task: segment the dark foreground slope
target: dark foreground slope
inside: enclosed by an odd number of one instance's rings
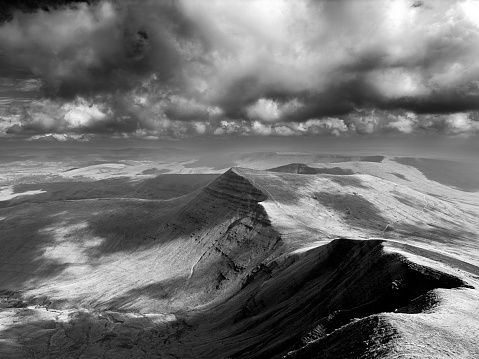
[[[0,357],[19,358],[302,358],[344,357],[348,358],[393,357],[447,357],[457,352],[473,358],[479,355],[475,338],[478,321],[478,268],[447,253],[424,248],[407,237],[410,228],[395,222],[395,240],[330,238],[322,233],[380,233],[389,220],[386,214],[372,216],[371,202],[380,193],[383,206],[394,206],[402,212],[413,211],[414,215],[399,217],[404,223],[419,214],[432,223],[473,215],[436,200],[431,214],[415,204],[417,193],[394,185],[395,193],[380,192],[389,183],[365,176],[318,175],[304,176],[237,169],[231,169],[205,187],[180,198],[169,200],[112,199],[53,202],[31,207],[24,204],[0,210],[2,220],[0,288],[3,295],[3,308],[0,312]],[[471,237],[465,235],[459,240],[441,244],[458,252]],[[381,225],[375,232],[367,232],[370,220]],[[31,227],[17,227],[20,220],[26,216]],[[350,229],[350,222],[358,223],[359,229]],[[477,243],[470,242],[467,248],[474,251]],[[326,217],[319,222],[317,214],[324,212]],[[346,207],[352,214],[344,217]],[[416,328],[427,334],[419,336]]]
[[[3,313],[4,322],[15,319],[16,323],[5,325],[1,334],[7,345],[2,350],[13,358],[34,357],[65,358],[84,356],[90,358],[112,357],[117,358],[161,358],[166,357],[201,358],[333,358],[388,357],[401,343],[402,334],[395,326],[394,319],[387,316],[414,316],[427,326],[432,337],[437,329],[444,336],[443,327],[428,322],[427,314],[420,314],[441,305],[439,288],[447,288],[460,295],[473,290],[457,277],[411,262],[401,255],[385,252],[381,241],[361,241],[338,239],[329,244],[293,257],[282,263],[275,261],[256,270],[231,299],[213,308],[175,313],[140,314],[110,311],[58,311],[39,308],[5,309]],[[474,337],[462,336],[454,345],[473,354],[478,354]],[[408,352],[412,356],[421,353],[421,348]],[[466,313],[454,313],[460,321]],[[22,356],[20,350],[31,355]]]
[[[199,326],[200,331],[218,333],[216,339],[222,343],[222,347],[206,349],[203,357],[220,357],[221,352],[225,357],[242,358],[265,358],[280,357],[288,352],[291,357],[354,357],[366,356],[376,351],[387,354],[397,336],[394,326],[386,320],[379,320],[378,314],[386,312],[405,313],[422,313],[438,303],[434,292],[435,288],[458,288],[467,286],[460,278],[423,266],[417,265],[398,254],[385,252],[381,241],[359,241],[347,239],[337,239],[326,245],[290,259],[293,263],[272,263],[256,272],[250,284],[228,302],[207,313],[209,324]],[[361,342],[365,339],[373,341],[373,346]],[[381,326],[385,332],[374,333]],[[471,348],[475,345],[469,340],[468,344]],[[362,332],[357,338],[355,331]]]

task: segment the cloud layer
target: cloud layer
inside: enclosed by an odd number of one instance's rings
[[[150,138],[167,137],[246,135],[332,135],[337,136],[397,133],[408,135],[424,133],[470,136],[479,132],[477,111],[479,107],[479,2],[471,0],[459,1],[412,1],[408,0],[374,1],[255,0],[207,1],[182,0],[174,1],[146,0],[104,1],[89,5],[83,4],[30,14],[17,13],[12,20],[0,25],[0,68],[26,68],[38,82],[38,99],[27,104],[14,102],[0,114],[0,131],[11,136],[42,136],[52,134],[75,136],[112,135]],[[1,73],[8,80],[9,74]]]

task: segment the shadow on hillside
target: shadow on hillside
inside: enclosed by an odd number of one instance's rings
[[[430,242],[439,242],[447,244],[452,244],[457,243],[466,244],[478,236],[476,233],[468,231],[452,222],[448,223],[443,219],[444,226],[438,226],[431,223],[417,224],[416,225],[399,221],[393,222],[388,218],[382,215],[382,211],[373,203],[360,195],[347,193],[316,192],[313,196],[321,205],[332,210],[340,215],[349,225],[367,230],[371,230],[393,232],[404,238],[411,236]],[[396,200],[409,207],[420,210],[424,207],[424,203],[418,203],[402,197],[394,196]]]
[[[105,255],[121,251],[131,251],[135,249],[147,249],[158,242],[145,240],[146,236],[155,236],[159,226],[171,212],[182,206],[183,202],[167,202],[167,208],[156,202],[105,201],[71,202],[54,202],[38,204],[24,204],[10,208],[0,210],[0,217],[6,217],[1,221],[0,234],[0,259],[1,263],[0,280],[0,289],[6,289],[17,292],[26,282],[33,288],[40,281],[45,281],[56,276],[75,264],[68,256],[81,256],[90,261],[89,266],[95,266],[96,260]],[[71,254],[65,252],[66,248],[70,248]]]
[[[362,162],[372,162],[379,163],[383,161],[385,157],[381,155],[363,156],[352,156],[332,154],[326,155],[320,154],[322,155],[316,155],[314,161],[316,163],[330,163],[353,162],[357,161]]]
[[[240,288],[243,280],[264,260],[280,247],[281,236],[271,225],[267,214],[262,206],[247,196],[234,199],[203,190],[189,197],[163,202],[114,201],[108,200],[81,202],[54,202],[38,205],[26,204],[9,209],[2,237],[8,239],[20,275],[11,276],[0,272],[0,289],[11,290],[22,287],[27,283],[33,288],[40,282],[45,282],[78,264],[77,259],[90,269],[102,264],[102,258],[114,253],[121,253],[127,257],[132,252],[145,251],[162,244],[180,239],[179,244],[171,254],[171,258],[177,258],[179,268],[183,271],[185,258],[182,251],[188,251],[187,261],[197,261],[191,271],[190,279],[183,289],[184,277],[155,283],[139,280],[137,286],[111,303],[112,307],[125,305],[129,299],[140,296],[169,300],[182,291],[195,292],[203,291],[204,295],[198,300],[206,302],[219,295],[228,295]],[[155,278],[146,264],[143,273]],[[6,250],[2,263],[9,263]],[[14,237],[8,237],[8,231],[15,233]],[[58,301],[59,307],[69,304]],[[142,278],[141,270],[137,275]]]
[[[102,304],[102,307],[106,307],[107,310],[124,311],[128,311],[138,298],[145,297],[159,302],[156,306],[156,311],[162,311],[162,309],[168,309],[172,311],[170,304],[171,300],[177,295],[181,293],[187,282],[187,277],[174,277],[168,279],[134,288],[121,295],[114,298],[105,304]],[[164,306],[161,306],[161,302],[165,302]]]
[[[332,168],[315,168],[317,174],[321,174],[340,175],[352,175],[356,173],[350,169],[345,169],[338,167],[334,167]]]
[[[409,181],[403,174],[397,173],[391,173],[398,178],[399,178],[403,180]]]
[[[401,226],[398,230],[398,232],[406,236],[415,236],[414,240],[420,239],[430,243],[438,242],[446,244],[457,244],[466,245],[472,241],[475,241],[477,237],[477,233],[471,232],[461,228],[456,225],[452,226],[444,227],[435,226],[431,224],[423,224],[413,225],[409,224]]]
[[[188,199],[183,198],[169,201],[114,200],[115,196],[127,196],[132,194],[124,189],[133,186],[130,180],[122,179],[88,183],[48,183],[47,193],[27,198],[19,198],[19,202],[39,201],[44,203],[18,203],[13,207],[0,209],[0,218],[4,214],[6,218],[0,228],[0,245],[4,240],[4,247],[11,250],[2,250],[5,257],[4,263],[8,263],[12,252],[19,263],[34,267],[30,272],[41,273],[42,277],[54,276],[68,265],[44,256],[44,251],[55,243],[55,239],[44,229],[51,228],[59,229],[73,227],[81,223],[88,223],[79,230],[71,232],[65,242],[80,242],[91,237],[98,237],[102,239],[102,243],[83,251],[94,259],[115,252],[147,249],[163,240],[175,239],[176,232],[173,236],[163,233],[158,235],[158,230],[171,219],[171,215],[184,205]],[[137,194],[154,197],[161,196],[162,191],[172,191],[176,195],[183,195],[204,186],[217,177],[217,175],[189,175],[171,176],[167,175],[135,183]],[[37,188],[42,188],[43,184],[17,186],[17,190],[21,192]],[[80,199],[97,196],[112,197],[112,199],[94,199],[83,201],[65,201],[66,198]],[[21,275],[17,275],[4,281],[16,281]],[[182,233],[188,236],[189,232]],[[148,192],[153,189],[155,193]],[[160,188],[166,186],[165,190]],[[0,284],[2,279],[0,274]]]
[[[337,213],[352,226],[357,226],[361,228],[369,230],[374,229],[374,230],[383,229],[390,221],[390,220],[382,216],[379,208],[373,203],[359,195],[346,193],[316,192],[313,197],[323,206],[332,210]]]
[[[320,174],[339,175],[353,175],[355,172],[350,169],[344,169],[339,167],[335,167],[331,168],[325,167],[320,168],[316,167],[311,167],[305,164],[301,163],[292,163],[290,164],[273,168],[266,170],[269,172],[274,172],[295,174],[310,175]]]
[[[53,217],[64,214],[64,208],[59,208],[53,212],[49,205],[40,210],[23,206],[15,211],[0,210],[0,216],[6,216],[1,222],[0,237],[0,290],[9,290],[16,293],[26,281],[34,286],[37,279],[43,279],[55,276],[67,268],[68,264],[51,258],[47,259],[44,255],[47,248],[53,246],[55,239],[46,229],[54,227],[59,221]]]
[[[359,178],[352,176],[327,176],[330,181],[345,187],[367,188],[363,183],[360,178]]]
[[[431,223],[419,223],[415,225],[411,224],[403,224],[399,230],[399,232],[409,236],[419,237],[428,241],[445,243],[448,244],[462,242],[462,244],[467,244],[467,242],[475,240],[477,233],[466,230],[455,222],[442,217],[439,225],[435,225]],[[426,204],[428,203],[423,200],[418,201],[417,198],[405,197],[398,192],[392,191],[395,199],[405,205],[419,211],[430,211],[434,212],[438,210]]]

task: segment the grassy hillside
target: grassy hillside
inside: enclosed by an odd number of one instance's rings
[[[52,182],[28,184],[22,184],[13,186],[14,194],[19,196],[6,201],[0,201],[0,208],[12,206],[24,203],[40,203],[54,201],[109,198],[133,198],[149,200],[160,200],[169,199],[182,196],[204,187],[219,176],[215,174],[167,174],[145,179],[118,178],[96,181],[84,181]],[[21,196],[21,194],[31,191],[44,191],[35,195]]]

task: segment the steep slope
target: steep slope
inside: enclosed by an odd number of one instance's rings
[[[202,330],[224,334],[214,339],[223,342],[221,350],[225,357],[244,358],[278,357],[295,348],[294,357],[300,357],[311,348],[312,343],[321,343],[332,333],[344,326],[366,327],[374,315],[385,312],[404,313],[419,313],[439,304],[434,291],[437,288],[455,288],[468,286],[462,280],[452,275],[424,266],[416,264],[399,254],[385,251],[381,240],[361,241],[345,239],[337,239],[326,245],[314,249],[295,258],[293,263],[283,264],[272,262],[259,273],[251,284],[229,302],[215,309],[216,315],[208,312],[209,320]],[[388,331],[382,339],[387,343],[395,332],[392,325],[387,321]],[[337,345],[354,339],[350,333],[333,342]],[[345,345],[339,351],[328,353],[329,357],[344,357]],[[205,353],[204,357],[219,357],[219,347]],[[323,355],[328,352],[328,346],[320,345]],[[382,351],[387,352],[388,346],[383,346]],[[372,336],[371,331],[362,336]],[[470,336],[469,345],[474,342]]]
[[[268,215],[260,203],[268,197],[236,170],[231,169],[214,181],[179,211],[171,215],[169,220],[162,226],[156,236],[161,243],[169,242],[163,247],[170,248],[171,238],[186,238],[181,247],[168,249],[168,255],[184,263],[188,263],[188,273],[183,291],[170,300],[170,305],[175,303],[175,308],[184,308],[215,301],[220,301],[231,295],[240,288],[247,275],[267,258],[280,253],[282,245],[281,236],[272,226]]]

